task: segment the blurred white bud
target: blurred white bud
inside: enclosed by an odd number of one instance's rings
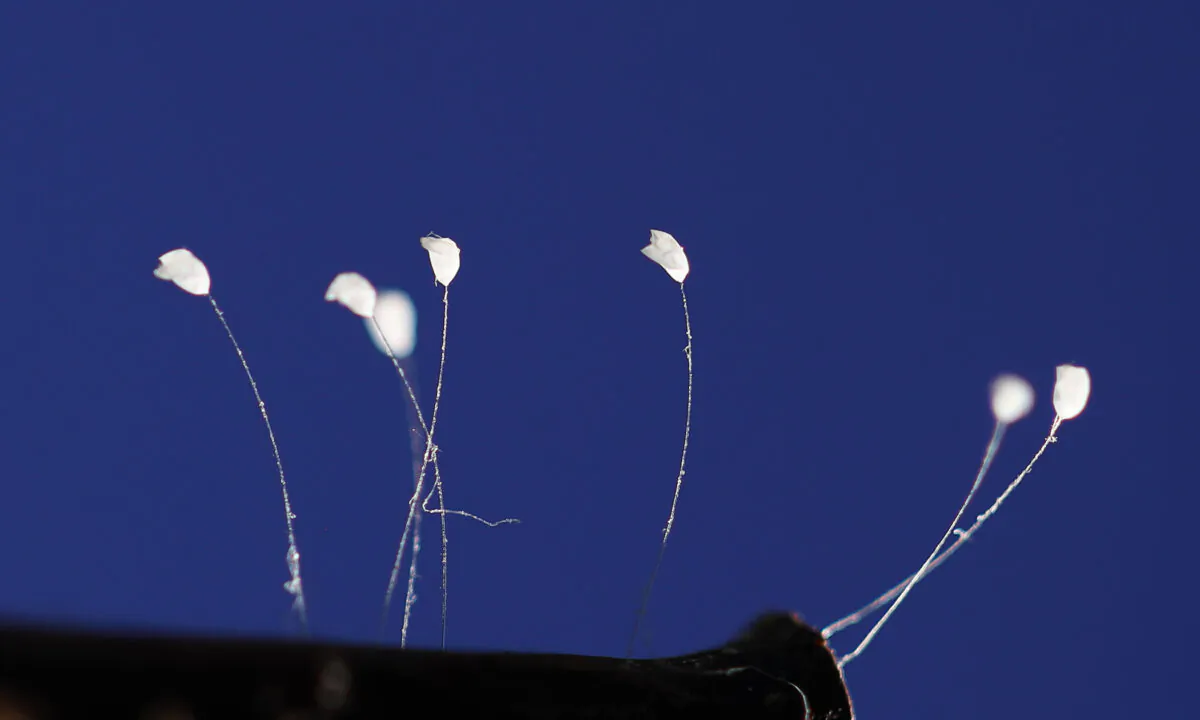
[[[997,423],[1010,424],[1026,416],[1033,407],[1035,396],[1032,386],[1023,378],[1012,374],[999,375],[990,385],[991,399],[991,408]]]
[[[396,290],[379,292],[375,306],[374,321],[367,318],[364,322],[372,341],[382,354],[388,355],[388,347],[397,358],[405,358],[412,354],[416,340],[416,310],[410,297],[402,291]],[[376,322],[383,332],[382,338],[376,326]]]

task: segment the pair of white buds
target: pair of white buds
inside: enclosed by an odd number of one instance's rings
[[[332,302],[338,302],[357,315],[368,319],[377,316],[377,292],[373,285],[360,274],[353,272],[345,272],[336,276],[326,291],[325,300]],[[452,239],[435,236],[421,237],[420,243],[427,250],[436,281],[447,287],[457,274],[460,268],[460,248]]]
[[[1031,385],[1018,375],[1005,374],[998,377],[991,383],[991,408],[996,421],[1003,424],[1011,424],[1027,415],[1034,405],[1034,392]],[[1065,364],[1057,367],[1053,398],[1053,404],[1057,417],[1063,420],[1073,419],[1083,411],[1087,403],[1091,387],[1090,375],[1086,368]]]
[[[1034,404],[1034,392],[1030,384],[1019,376],[1008,374],[997,377],[990,385],[991,410],[997,423],[974,482],[954,518],[938,543],[917,571],[862,608],[823,629],[822,634],[826,639],[863,619],[889,603],[890,607],[854,649],[837,662],[841,669],[863,652],[916,585],[962,547],[997,510],[1030,472],[1049,444],[1055,441],[1058,428],[1063,421],[1077,417],[1087,405],[1091,388],[1090,372],[1085,368],[1064,363],[1056,368],[1056,380],[1053,393],[1053,404],[1056,414],[1047,437],[1026,467],[982,514],[978,515],[972,525],[965,529],[958,528],[958,524],[980,487],[998,451],[1007,426],[1027,416]],[[954,542],[946,547],[951,536],[957,536]]]
[[[172,282],[190,294],[204,296],[210,294],[211,280],[206,266],[187,248],[179,248],[166,253],[159,257],[160,264],[154,271],[155,277]],[[377,296],[374,287],[357,273],[342,273],[335,278],[326,293],[326,300],[339,302],[356,314],[369,319],[374,313]],[[421,237],[421,244],[428,252],[436,280],[446,286],[454,279],[460,267],[460,249],[452,239],[435,236]]]

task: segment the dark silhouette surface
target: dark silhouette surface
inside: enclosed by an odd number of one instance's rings
[[[763,615],[723,647],[685,656],[638,660],[558,654],[444,652],[278,641],[84,634],[50,630],[0,629],[0,717],[57,718],[91,717],[130,718],[396,718],[431,709],[448,718],[807,718],[815,720],[849,720],[852,716],[849,698],[834,658],[817,631],[785,612]]]

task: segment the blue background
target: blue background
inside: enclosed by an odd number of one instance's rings
[[[438,434],[450,506],[524,523],[492,530],[458,519],[450,524],[450,646],[621,655],[656,551],[678,464],[685,393],[682,317],[675,283],[638,253],[652,226],[674,233],[689,252],[696,378],[690,471],[638,654],[674,654],[719,644],[762,609],[794,609],[819,627],[858,607],[920,564],[966,492],[991,429],[986,384],[1002,370],[1027,375],[1042,402],[1010,435],[981,498],[986,504],[1030,457],[1050,426],[1054,365],[1071,361],[1091,368],[1096,392],[1027,482],[965,552],[923,584],[846,677],[862,718],[1157,717],[1187,715],[1197,633],[1194,446],[1196,266],[1200,16],[1193,3],[1005,2],[859,3],[307,3],[6,3],[0,17],[0,243],[4,247],[0,616],[58,623],[291,638],[280,491],[264,431],[234,353],[207,304],[151,277],[159,253],[185,245],[200,255],[263,389],[287,468],[315,636],[372,643],[410,484],[404,401],[392,370],[353,316],[321,299],[334,273],[350,269],[412,293],[421,314],[417,361],[426,398],[436,369],[441,297],[417,238],[433,230],[460,242],[464,266],[452,286],[448,370]],[[435,646],[439,635],[437,536],[428,522],[412,640]],[[848,652],[859,636],[847,631],[833,645]]]

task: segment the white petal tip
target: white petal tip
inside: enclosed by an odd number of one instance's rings
[[[375,310],[377,295],[374,286],[360,274],[351,272],[337,274],[325,293],[325,301],[338,302],[357,315],[366,318],[371,318]]]
[[[1056,373],[1056,382],[1054,387],[1053,400],[1055,411],[1059,418],[1065,420],[1072,419],[1078,416],[1086,406],[1090,395],[1091,385],[1090,373],[1086,368],[1068,364],[1057,366]]]
[[[411,299],[405,292],[397,290],[379,292],[375,307],[374,321],[367,318],[364,322],[373,343],[380,352],[386,355],[390,353],[399,359],[410,356],[415,348],[416,338],[416,311]],[[382,337],[376,327],[376,322],[383,332]]]
[[[689,262],[683,249],[671,234],[657,230],[651,230],[650,243],[641,250],[644,255],[658,264],[666,271],[673,280],[680,283],[684,282],[690,270]]]
[[[171,281],[179,287],[189,293],[200,296],[207,295],[210,289],[210,278],[206,266],[189,250],[180,248],[167,252],[159,257],[159,266],[153,271],[155,276],[163,280]]]
[[[435,236],[427,236],[420,239],[421,244],[429,254],[431,264],[436,280],[445,286],[449,285],[456,275],[460,267],[460,249],[452,239]]]
[[[1032,386],[1024,379],[1016,375],[1007,374],[998,376],[992,383],[990,387],[992,412],[997,422],[1004,424],[1011,424],[1023,418],[1030,412],[1034,404],[1035,396]]]

